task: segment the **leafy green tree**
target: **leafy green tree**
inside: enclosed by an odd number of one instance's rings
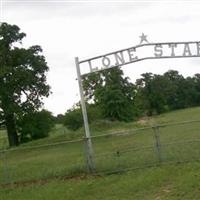
[[[158,114],[159,114],[166,111],[175,109],[182,108],[185,106],[187,100],[185,94],[185,93],[189,91],[186,90],[187,84],[185,80],[177,71],[171,70],[162,75],[160,75],[149,73],[142,74],[142,78],[138,79],[136,84],[138,89],[137,98],[139,98],[141,104],[143,108],[143,110],[147,115]]]
[[[192,78],[194,86],[195,94],[191,95],[191,97],[194,101],[195,98],[195,105],[200,105],[200,74],[195,74],[193,78]]]
[[[44,57],[42,54],[42,50],[40,46],[32,46],[26,49],[21,46],[22,40],[27,34],[21,32],[18,26],[14,25],[10,25],[6,23],[2,23],[0,26],[0,113],[1,117],[4,121],[7,129],[9,144],[11,146],[15,146],[19,144],[18,136],[16,126],[16,121],[22,117],[26,113],[32,112],[38,109],[42,104],[42,98],[48,96],[50,87],[46,82],[46,72],[48,71],[48,67]]]
[[[141,74],[142,78],[136,80],[137,93],[136,100],[136,106],[140,111],[140,112],[144,113],[148,115],[152,115],[153,111],[152,106],[152,88],[151,83],[153,79],[153,74],[151,73],[144,73],[146,74]]]
[[[184,105],[185,98],[183,95],[184,88],[183,88],[185,84],[185,80],[183,76],[179,74],[179,72],[175,70],[170,70],[163,74],[163,75],[165,79],[166,79],[168,84],[165,86],[166,94],[167,103],[169,107],[170,110],[178,109],[186,107]]]
[[[140,107],[140,110],[143,111],[144,114],[150,115],[155,114],[159,114],[163,112],[167,109],[167,104],[165,94],[165,90],[167,83],[166,79],[161,75],[158,75],[150,73],[146,73],[141,75],[143,77],[136,81],[137,88],[136,107]],[[139,106],[138,104],[139,102]]]
[[[95,72],[97,73],[93,73],[83,76],[83,78],[82,76],[83,80],[84,96],[86,101],[88,102],[86,103],[96,103],[96,101],[98,101],[95,95],[96,91],[97,93],[100,88],[101,90],[103,83],[104,85],[105,76],[105,72]]]
[[[50,131],[54,125],[54,118],[52,115],[52,113],[46,110],[41,110],[43,111],[32,112],[34,113],[29,113],[23,116],[23,119],[20,121],[18,121],[20,136],[20,142],[25,142],[31,140],[33,140],[46,137],[48,136]]]
[[[64,124],[67,128],[75,131],[76,130],[83,126],[83,119],[82,115],[81,110],[80,108],[75,108],[77,109],[71,109],[66,112],[64,118]]]
[[[104,117],[112,120],[128,121],[133,119],[134,113],[134,106],[135,88],[133,84],[129,81],[128,77],[123,77],[123,71],[119,68],[111,68],[113,69],[108,69],[98,73],[85,77],[83,82],[85,93],[87,100],[94,101],[95,105],[100,107],[101,110]]]

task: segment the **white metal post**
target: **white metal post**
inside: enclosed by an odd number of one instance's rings
[[[75,57],[75,61],[77,73],[78,82],[79,84],[79,88],[81,100],[81,104],[83,117],[84,123],[85,132],[86,148],[86,157],[87,165],[89,172],[95,172],[94,151],[93,153],[93,151],[91,138],[90,133],[88,121],[87,112],[84,97],[82,81],[80,70],[79,64],[79,60],[78,57]]]

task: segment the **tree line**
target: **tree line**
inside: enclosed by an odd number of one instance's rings
[[[83,77],[83,84],[85,97],[87,104],[87,108],[90,122],[101,119],[124,121],[132,121],[144,116],[151,116],[174,110],[196,106],[200,106],[200,74],[196,74],[192,77],[186,77],[186,78],[177,71],[173,70],[168,71],[162,75],[150,73],[145,73],[141,74],[141,78],[137,79],[133,84],[129,78],[124,76],[123,71],[119,68],[112,68],[107,70],[87,75]],[[69,128],[76,130],[83,125],[83,122],[79,103],[75,106],[66,112],[62,119],[64,124]]]

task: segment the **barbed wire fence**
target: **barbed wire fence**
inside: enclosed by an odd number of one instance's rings
[[[95,162],[96,170],[95,174],[106,174],[138,169],[170,163],[177,163],[195,161],[199,161],[200,149],[200,135],[199,126],[200,120],[194,120],[175,123],[169,123],[151,126],[142,128],[132,129],[93,136],[91,137],[93,144],[95,155]],[[81,175],[87,173],[87,167],[85,163],[84,149],[85,139],[83,138],[69,141],[62,141],[49,144],[30,146],[23,146],[6,150],[6,145],[0,151],[0,183],[2,184],[47,179],[55,177]]]

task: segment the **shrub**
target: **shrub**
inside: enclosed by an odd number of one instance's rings
[[[80,105],[78,108],[74,108],[70,110],[68,110],[65,114],[63,122],[65,126],[69,129],[74,130],[74,131],[82,127],[83,125],[83,120],[82,111],[80,107]],[[91,122],[93,122],[103,118],[101,111],[99,107],[93,104],[88,104],[86,105],[87,107],[88,121]]]
[[[18,124],[19,124],[20,140],[22,142],[26,142],[30,140],[33,140],[46,137],[48,136],[50,131],[54,124],[53,116],[52,116],[51,112],[45,110],[41,110],[43,111],[31,113],[27,114],[24,116],[23,117]]]
[[[68,128],[75,131],[76,130],[83,126],[83,119],[82,115],[81,110],[79,107],[78,109],[70,110],[69,109],[65,115],[64,120],[64,125]]]

